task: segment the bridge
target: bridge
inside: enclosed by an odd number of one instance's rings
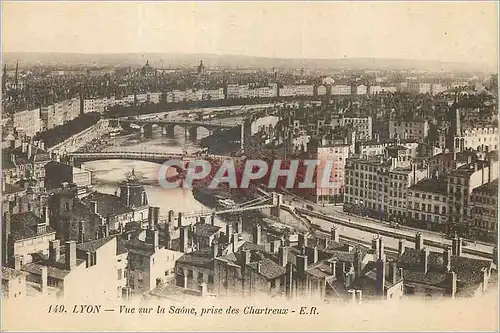
[[[206,217],[211,219],[211,224],[214,224],[215,218],[218,215],[236,213],[254,210],[271,209],[271,216],[279,217],[281,207],[283,203],[282,195],[277,193],[272,193],[272,195],[263,197],[259,197],[243,203],[236,204],[230,207],[223,207],[186,213],[179,212],[177,218],[174,217],[174,210],[170,210],[167,217],[160,218],[165,222],[172,223],[177,219],[177,225],[179,228],[186,224],[185,221],[197,221],[201,220],[205,221]]]
[[[161,164],[169,160],[179,160],[188,162],[197,159],[204,158],[214,160],[225,160],[233,158],[222,155],[212,155],[197,153],[180,153],[168,152],[162,153],[138,151],[120,151],[118,152],[78,152],[70,153],[65,155],[70,165],[80,167],[82,163],[93,161],[106,160],[135,160]]]
[[[170,137],[174,137],[174,131],[176,126],[180,126],[184,129],[186,138],[190,138],[191,140],[196,141],[197,137],[198,128],[204,128],[209,131],[210,135],[215,131],[220,130],[238,129],[243,132],[243,125],[238,123],[234,124],[229,124],[221,122],[205,122],[191,121],[158,119],[134,119],[121,118],[117,119],[110,119],[110,126],[115,127],[123,127],[121,128],[131,127],[132,125],[139,126],[141,131],[145,137],[152,137],[153,131],[153,124],[162,128],[162,134]]]

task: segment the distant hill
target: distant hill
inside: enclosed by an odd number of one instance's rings
[[[353,70],[358,69],[414,69],[434,71],[488,71],[497,72],[496,68],[482,64],[458,63],[435,61],[399,59],[365,58],[323,59],[290,59],[259,57],[239,55],[191,54],[161,53],[137,54],[92,54],[48,53],[3,53],[4,62],[10,67],[15,66],[15,61],[19,59],[20,67],[31,66],[35,64],[73,66],[77,65],[96,66],[130,66],[135,67],[142,66],[147,61],[156,68],[165,68],[191,66],[197,66],[202,58],[206,67],[253,68],[272,68],[341,69]]]

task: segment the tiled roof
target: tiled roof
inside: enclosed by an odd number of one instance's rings
[[[286,273],[286,268],[269,259],[263,259],[263,260],[256,262],[251,262],[251,263],[247,265],[253,268],[253,269],[257,271],[257,268],[260,263],[260,274],[264,277],[269,280],[275,279],[281,276]]]
[[[81,200],[86,206],[90,207],[90,201],[97,201],[97,210],[98,214],[105,218],[109,215],[113,216],[120,215],[128,213],[133,212],[133,209],[127,207],[121,202],[119,197],[111,194],[107,194],[98,192],[93,192],[88,196]]]
[[[86,252],[94,252],[117,236],[110,236],[108,237],[99,239],[83,243],[77,244],[77,249]]]
[[[424,179],[420,181],[414,185],[410,187],[410,190],[414,190],[427,192],[439,194],[447,194],[447,182],[441,181],[435,178],[427,178],[429,179]]]
[[[57,262],[53,262],[46,260],[42,262],[34,263],[29,263],[23,266],[21,270],[34,274],[39,274],[42,267],[47,266],[48,276],[58,279],[63,279],[71,272],[65,269],[65,256],[66,255],[62,254]],[[77,267],[82,264],[85,263],[85,260],[77,258],[76,263]]]
[[[204,249],[195,251],[190,253],[187,253],[181,256],[177,261],[177,263],[190,265],[203,268],[212,269],[214,268],[214,258],[212,257],[212,253],[210,248]]]
[[[18,240],[25,239],[54,232],[50,226],[46,224],[46,228],[45,232],[37,233],[37,225],[40,223],[44,223],[44,221],[32,212],[27,212],[23,213],[15,214],[11,216],[11,233],[13,240]]]
[[[209,237],[213,235],[218,232],[221,228],[217,226],[205,223],[199,223],[195,225],[195,230],[194,234],[201,237]]]
[[[474,194],[479,193],[483,193],[496,196],[497,194],[498,196],[498,179],[495,179],[494,181],[487,183],[484,184],[478,187],[473,190]]]
[[[2,192],[3,195],[8,194],[18,193],[23,191],[24,190],[22,187],[15,184],[10,184],[6,183],[5,186],[5,190],[3,191]]]
[[[13,269],[8,267],[2,267],[2,279],[10,280],[13,279],[27,275],[26,274],[26,273],[22,271]]]

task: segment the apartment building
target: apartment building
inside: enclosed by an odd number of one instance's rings
[[[344,203],[345,209],[361,214],[365,214],[380,218],[396,217],[400,218],[405,216],[407,207],[407,190],[408,188],[427,176],[428,172],[427,168],[418,168],[416,164],[412,162],[411,156],[406,148],[399,146],[391,146],[386,149],[386,155],[373,157],[367,156],[360,158],[352,158],[348,159],[345,167],[345,180]]]
[[[13,127],[17,132],[25,135],[29,137],[34,137],[36,133],[40,132],[42,130],[41,117],[41,108],[36,108],[31,110],[26,110],[14,112],[12,117],[13,123]]]
[[[471,207],[471,214],[470,225],[475,234],[482,236],[496,237],[498,230],[498,179],[484,184],[472,190],[470,203]]]
[[[410,120],[406,121],[402,120],[389,120],[389,138],[393,139],[395,138],[406,139],[410,139],[415,140],[420,143],[423,142],[428,135],[429,131],[429,123],[425,120]]]
[[[407,218],[413,220],[414,224],[418,224],[424,228],[438,230],[442,230],[442,226],[448,222],[448,201],[447,183],[444,178],[439,179],[434,177],[430,178],[426,178],[421,180],[414,185],[408,188],[407,197]]]

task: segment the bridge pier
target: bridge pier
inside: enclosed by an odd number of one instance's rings
[[[153,136],[153,129],[151,124],[147,124],[141,127],[141,136],[143,136],[145,138],[152,138]]]
[[[192,126],[191,128],[190,126],[188,130],[189,134],[189,138],[191,141],[195,141],[197,140],[198,132],[197,134],[198,127],[196,126]]]
[[[162,129],[162,134],[168,137],[173,138],[174,136],[174,131],[175,125],[164,125]]]
[[[273,191],[272,196],[272,201],[275,206],[270,208],[271,217],[272,216],[278,218],[280,217],[281,207],[282,202],[283,204],[283,198],[282,194],[274,193]]]

